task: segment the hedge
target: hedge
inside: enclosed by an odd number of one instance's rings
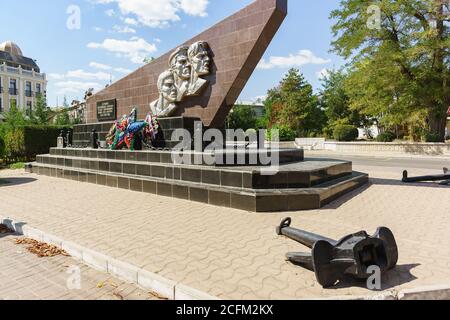
[[[297,134],[296,131],[285,125],[274,125],[272,128],[267,131],[267,137],[265,137],[269,140],[272,140],[272,130],[278,130],[279,136],[279,141],[293,141],[297,138]]]
[[[379,134],[377,138],[376,137],[376,141],[381,142],[392,142],[396,139],[396,135],[392,132],[388,132],[390,131]]]
[[[5,151],[4,134],[4,133],[1,127],[0,128],[0,159],[4,157]]]
[[[4,156],[7,161],[21,161],[19,160],[31,161],[35,160],[36,155],[49,153],[50,148],[57,146],[57,138],[60,134],[61,130],[73,130],[69,127],[63,126],[23,126],[16,128],[10,128],[6,129],[3,135],[5,149]]]
[[[346,141],[344,142],[350,141],[354,141],[358,138],[359,134],[358,129],[355,127],[351,125],[337,125],[334,129],[333,133],[334,137],[337,141]]]

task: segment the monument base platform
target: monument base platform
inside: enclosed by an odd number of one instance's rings
[[[220,206],[256,212],[269,212],[318,209],[345,194],[367,183],[368,175],[352,171],[352,163],[345,161],[314,159],[303,160],[303,150],[283,150],[279,152],[286,155],[278,167],[254,166],[214,166],[202,164],[178,164],[171,158],[171,152],[157,151],[112,151],[88,149],[52,148],[49,155],[39,155],[36,162],[27,165],[27,171],[38,174],[107,186],[171,197]],[[200,153],[186,152],[192,156]],[[268,169],[276,171],[269,174]]]

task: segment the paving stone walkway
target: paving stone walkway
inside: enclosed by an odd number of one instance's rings
[[[398,267],[383,278],[383,290],[397,290],[437,284],[450,283],[450,188],[431,184],[405,185],[399,182],[402,173],[399,168],[355,167],[355,170],[370,173],[371,184],[350,194],[320,210],[299,212],[264,214],[217,207],[168,198],[24,173],[20,171],[1,171],[0,178],[12,183],[0,185],[0,216],[22,221],[33,227],[105,254],[223,299],[289,299],[366,296],[381,294],[366,289],[364,284],[349,279],[331,289],[323,289],[316,283],[314,273],[292,265],[284,260],[285,252],[308,250],[299,244],[275,234],[275,227],[286,216],[293,217],[293,226],[335,238],[361,230],[373,233],[379,225],[392,228],[397,239],[400,254]],[[428,174],[434,172],[415,170],[411,174]]]
[[[1,234],[0,239],[0,300],[128,300],[153,300],[157,298],[131,284],[118,280],[107,274],[99,272],[81,264],[70,257],[64,256],[47,257],[41,258],[28,252],[25,245],[16,244],[15,240],[22,237]]]

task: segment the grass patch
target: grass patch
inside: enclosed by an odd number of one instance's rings
[[[15,170],[20,169],[24,169],[25,167],[25,163],[21,162],[17,162],[19,163],[14,163],[10,165],[9,164],[9,169],[13,169]]]

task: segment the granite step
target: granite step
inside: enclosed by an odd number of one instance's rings
[[[75,157],[51,155],[38,155],[36,163],[59,166],[68,170],[79,169],[94,170],[102,173],[127,174],[166,179],[172,179],[189,182],[245,189],[267,189],[308,188],[316,186],[325,182],[352,175],[352,162],[340,161],[330,161],[320,160],[300,162],[280,165],[275,172],[265,173],[265,167],[214,167],[208,166],[176,164],[165,162],[144,162],[128,160],[101,159],[84,157]]]
[[[148,150],[136,151],[122,150],[118,151],[98,149],[80,148],[50,148],[50,155],[74,157],[81,157],[95,159],[124,160],[157,163],[180,163],[178,159],[183,159],[184,163],[188,163],[197,165],[220,166],[226,166],[230,164],[234,166],[263,165],[272,165],[273,161],[283,164],[304,161],[304,151],[301,149],[281,149],[272,151],[247,149],[229,150],[220,150],[213,152],[180,151]],[[274,160],[271,162],[267,161],[272,159],[272,155]]]
[[[210,185],[194,182],[163,178],[149,177],[127,174],[123,174],[78,168],[69,168],[62,166],[38,163],[27,164],[26,170],[32,173],[77,181],[147,193],[187,200],[218,206],[238,209],[255,212],[267,212],[290,211],[318,209],[339,197],[362,186],[368,182],[368,175],[362,173],[354,172],[349,176],[344,177],[310,188],[276,189],[257,190],[253,189],[244,189],[226,186]]]

